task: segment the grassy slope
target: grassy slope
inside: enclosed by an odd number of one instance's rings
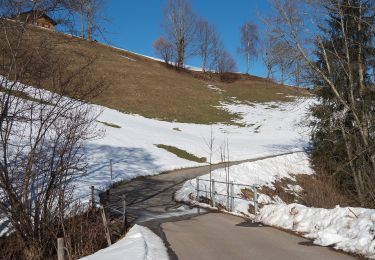
[[[278,85],[260,78],[243,76],[238,80],[231,83],[224,83],[217,80],[204,80],[190,72],[178,71],[166,67],[163,63],[132,53],[107,46],[99,43],[85,41],[58,33],[41,30],[36,30],[37,33],[43,33],[43,36],[60,42],[62,39],[67,40],[64,44],[60,44],[60,49],[72,58],[75,63],[79,63],[82,53],[96,58],[92,68],[93,76],[104,81],[108,87],[94,102],[120,111],[139,114],[151,118],[173,121],[199,123],[209,123],[220,122],[229,123],[234,121],[238,116],[217,108],[221,101],[229,101],[231,96],[243,101],[257,102],[280,101],[289,101],[288,95],[305,95],[304,91]],[[222,92],[211,90],[206,86],[210,84],[214,85],[226,90]],[[283,93],[282,95],[276,93]]]
[[[186,151],[173,146],[166,145],[162,144],[157,144],[156,147],[166,150],[169,152],[174,154],[179,157],[187,160],[194,161],[199,163],[203,163],[207,161],[207,158],[203,157],[198,157]]]

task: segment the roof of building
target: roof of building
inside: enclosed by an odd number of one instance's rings
[[[43,18],[50,22],[51,24],[56,25],[57,25],[56,21],[54,20],[44,12],[39,10],[33,10],[25,12],[19,14],[16,16],[14,17],[18,17],[25,20],[28,19],[36,19]]]

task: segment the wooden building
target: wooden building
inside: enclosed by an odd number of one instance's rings
[[[41,11],[36,10],[32,10],[34,11],[25,12],[18,15],[13,19],[15,19],[19,21],[45,28],[50,30],[54,30],[57,23],[50,17],[45,13]]]

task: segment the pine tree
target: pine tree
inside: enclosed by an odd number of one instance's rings
[[[375,205],[375,167],[374,144],[375,133],[374,124],[375,90],[373,81],[374,61],[374,30],[375,20],[372,1],[355,0],[327,1],[325,7],[330,15],[324,26],[320,27],[321,37],[316,40],[316,49],[317,65],[337,88],[336,94],[319,73],[313,75],[317,95],[320,102],[312,108],[312,114],[316,117],[312,124],[314,128],[312,137],[313,145],[313,162],[320,171],[332,176],[336,179],[341,188],[354,198],[361,205]]]

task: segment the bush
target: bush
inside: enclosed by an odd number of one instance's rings
[[[56,230],[56,238],[50,240],[47,245],[50,249],[48,255],[44,255],[42,259],[55,259],[57,255],[57,237],[63,237],[66,250],[66,255],[67,259],[75,259],[92,254],[97,251],[106,247],[107,243],[104,232],[103,224],[99,210],[90,210],[79,214],[80,210],[78,207],[74,212],[75,216],[65,219],[62,225],[58,227],[50,227]],[[0,245],[1,259],[20,260],[26,259],[23,250],[24,250],[22,241],[18,238],[16,234],[12,233],[7,237],[0,238]]]
[[[303,189],[300,199],[301,203],[307,206],[311,207],[328,208],[332,208],[338,205],[343,207],[348,206],[352,206],[352,201],[345,195],[340,191],[337,184],[333,178],[327,176],[305,175],[296,175],[297,182]]]

